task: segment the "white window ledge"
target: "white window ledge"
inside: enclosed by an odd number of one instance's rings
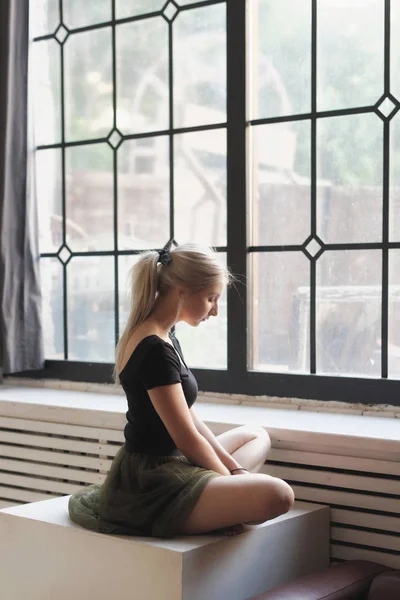
[[[352,405],[342,403],[272,398],[254,398],[200,393],[196,408],[199,415],[217,434],[235,426],[246,424],[256,424],[267,428],[275,446],[295,447],[318,446],[336,448],[339,455],[345,447],[347,454],[351,449],[353,455],[374,455],[374,452],[393,454],[400,460],[400,407]],[[127,407],[125,398],[115,386],[104,386],[85,384],[87,391],[79,390],[79,384],[72,384],[76,389],[64,389],[71,386],[71,382],[52,382],[52,387],[46,382],[37,382],[36,387],[18,386],[18,381],[9,379],[0,388],[0,417],[10,417],[75,424],[122,430],[126,421],[125,414]]]

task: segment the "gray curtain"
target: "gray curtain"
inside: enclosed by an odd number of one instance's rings
[[[6,374],[42,368],[44,363],[41,323],[41,304],[39,280],[39,259],[34,187],[28,174],[30,163],[28,148],[28,86],[29,0],[0,0],[0,373]]]

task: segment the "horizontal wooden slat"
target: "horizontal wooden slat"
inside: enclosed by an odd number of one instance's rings
[[[124,439],[123,432],[116,430],[74,425],[41,421],[29,420],[4,417],[0,417],[0,428],[13,429],[27,431],[34,431],[40,433],[46,433],[101,440],[113,441],[122,443]]]
[[[110,468],[112,461],[104,459],[68,453],[50,451],[0,444],[0,457],[8,457],[46,463],[53,463],[87,468],[106,471]]]
[[[376,491],[387,494],[400,495],[400,480],[385,479],[354,475],[344,474],[327,471],[297,468],[295,467],[287,467],[284,465],[268,465],[268,462],[262,470],[272,476],[281,478],[287,481],[293,481],[301,483],[314,483],[320,485],[324,485],[349,489],[368,491]]]
[[[326,455],[330,454],[334,456],[348,456],[349,454],[353,457],[369,458],[373,460],[377,459],[392,462],[400,462],[400,451],[389,451],[381,447],[378,442],[371,447],[370,451],[364,447],[349,447],[345,445],[334,445],[323,443],[315,443],[311,435],[310,441],[294,441],[278,439],[273,439],[273,449],[279,449],[290,450],[296,452],[308,452],[317,454],[320,453]]]
[[[400,517],[395,517],[389,516],[350,510],[331,508],[331,523],[337,523],[351,525],[362,527],[367,527],[373,529],[382,530],[390,532],[400,533]]]
[[[95,455],[114,456],[119,451],[120,445],[103,444],[96,442],[89,442],[78,440],[37,435],[26,433],[13,432],[0,430],[0,442],[4,443],[38,447],[43,448],[51,448],[76,452],[81,452]]]
[[[58,479],[65,479],[73,481],[89,483],[94,483],[101,484],[104,480],[104,474],[58,466],[48,465],[32,462],[0,458],[0,471],[5,471]],[[0,482],[2,479],[3,473],[0,472]]]
[[[106,444],[100,443],[98,446],[99,450],[98,451],[99,456],[105,456],[114,457],[120,449],[122,445],[116,445]]]
[[[324,454],[313,452],[302,452],[297,450],[271,449],[268,459],[267,464],[269,460],[278,461],[284,463],[290,463],[302,465],[307,465],[350,470],[381,474],[386,474],[394,476],[400,476],[400,462],[396,462],[348,456],[340,456],[329,454]]]
[[[16,487],[23,487],[32,490],[41,490],[58,493],[64,495],[71,494],[83,487],[80,485],[76,485],[64,482],[59,482],[32,477],[11,474],[11,473],[2,472],[0,475],[0,484],[4,486],[8,485]]]
[[[386,534],[347,528],[333,526],[331,529],[331,538],[332,542],[347,542],[353,544],[368,546],[373,546],[379,548],[390,550],[394,550],[400,552],[400,537]]]
[[[61,494],[47,494],[24,489],[13,488],[0,485],[0,498],[14,500],[26,503],[33,502],[50,499],[54,497],[59,497]]]
[[[0,498],[0,510],[6,508],[8,508],[13,507],[13,506],[22,504],[21,502],[17,502],[9,500],[4,500]]]
[[[383,552],[348,546],[343,546],[333,543],[331,546],[331,559],[354,560],[366,560],[383,564],[384,565],[396,569],[400,569],[400,555],[391,554]]]
[[[395,498],[391,498],[379,497],[366,494],[361,494],[344,491],[328,490],[312,487],[301,486],[296,484],[292,486],[297,499],[329,505],[334,504],[338,506],[350,506],[358,508],[363,508],[369,510],[377,510],[385,512],[399,513],[399,500]]]

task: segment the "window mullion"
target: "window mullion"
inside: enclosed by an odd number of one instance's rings
[[[227,159],[227,232],[228,248],[227,255],[228,265],[240,279],[228,292],[228,370],[232,379],[242,378],[246,373],[247,342],[246,337],[246,289],[245,285],[247,268],[246,233],[246,42],[246,0],[227,2]]]
[[[388,322],[389,300],[389,249],[388,245],[389,239],[389,198],[390,176],[390,121],[385,119],[383,127],[383,188],[382,241],[383,245],[382,254],[382,305],[381,342],[381,374],[382,378],[388,378]],[[384,93],[387,97],[390,93],[390,0],[385,0],[385,25],[384,48]]]

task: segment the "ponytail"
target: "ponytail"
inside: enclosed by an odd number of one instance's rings
[[[159,252],[145,252],[134,265],[131,270],[131,309],[128,321],[116,347],[116,356],[114,374],[115,381],[117,380],[127,343],[132,333],[150,314],[154,306],[157,293],[157,286],[158,270],[157,265],[159,258]]]

